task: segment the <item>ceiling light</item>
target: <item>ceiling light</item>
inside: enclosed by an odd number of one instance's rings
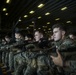
[[[21,19],[19,19],[19,22],[21,22]]]
[[[28,15],[24,15],[24,18],[28,17]]]
[[[10,0],[6,0],[6,3],[10,3]]]
[[[32,23],[35,23],[33,20]]]
[[[47,22],[47,24],[50,24],[50,22]]]
[[[38,8],[42,8],[44,5],[45,4],[40,4],[39,3]]]
[[[42,17],[40,16],[37,18],[40,19]]]
[[[8,15],[8,13],[7,13],[4,15]]]
[[[73,23],[71,21],[67,21],[66,23]]]
[[[29,27],[26,27],[26,29],[29,29]]]
[[[31,10],[33,11],[28,12],[31,14],[32,14],[36,11]]]
[[[64,7],[60,9],[62,10],[62,11],[67,9],[67,7]]]
[[[42,28],[37,28],[40,29]]]
[[[60,18],[56,18],[55,20],[58,21],[56,20],[60,20]]]
[[[46,15],[50,15],[50,13],[48,12],[46,13],[44,14]]]
[[[6,11],[8,9],[4,8],[3,7],[3,11]]]

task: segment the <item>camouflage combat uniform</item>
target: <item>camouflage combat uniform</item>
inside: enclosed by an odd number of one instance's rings
[[[70,65],[69,67],[63,67],[63,69],[65,73],[65,75],[75,75],[76,73],[76,51],[74,49],[76,49],[76,43],[70,39],[68,38],[66,38],[64,39],[54,43],[56,47],[59,51],[68,51],[68,54],[67,52],[63,53],[61,53],[61,54],[63,58],[63,64],[66,60],[67,61],[71,64]],[[71,48],[71,53],[70,51]],[[75,52],[72,51],[74,50]]]

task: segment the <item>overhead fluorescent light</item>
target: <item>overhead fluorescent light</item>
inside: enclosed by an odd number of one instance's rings
[[[28,15],[24,15],[24,18],[28,17]]]
[[[39,3],[38,8],[42,8],[44,5],[45,4],[40,4]]]
[[[46,13],[44,14],[46,15],[50,15],[50,13],[48,12]]]
[[[29,29],[29,27],[26,27],[26,29]]]
[[[64,7],[60,9],[63,11],[67,9],[67,8],[68,7]]]
[[[4,15],[8,15],[8,13],[7,13]]]
[[[40,29],[42,28],[37,28]]]
[[[31,10],[33,11],[28,12],[31,14],[32,14],[36,11]]]
[[[6,11],[8,9],[4,8],[3,7],[3,11]]]
[[[66,23],[73,23],[71,21],[67,21]]]
[[[19,22],[21,22],[21,19],[19,19]]]
[[[56,20],[60,20],[60,18],[56,18],[55,20],[58,21]]]
[[[10,3],[10,0],[6,0],[6,3]]]
[[[50,24],[50,22],[47,22],[47,24]]]
[[[32,23],[35,23],[33,20]]]
[[[42,17],[40,16],[37,18],[40,19]]]

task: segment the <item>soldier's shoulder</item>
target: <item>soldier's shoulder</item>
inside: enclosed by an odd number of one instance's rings
[[[64,39],[63,44],[65,45],[72,46],[76,46],[76,45],[75,41],[69,38],[65,38],[67,39]]]
[[[59,47],[58,49],[61,50],[65,50],[74,49],[75,48],[76,50],[76,45],[74,41],[68,38],[67,38],[65,39],[64,39],[62,43]]]
[[[74,41],[72,40],[73,39],[68,38],[64,39],[63,43],[68,44],[74,44]]]

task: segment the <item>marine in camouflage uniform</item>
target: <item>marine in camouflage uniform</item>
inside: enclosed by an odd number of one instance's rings
[[[27,50],[27,51],[20,53],[21,54],[21,58],[24,59],[22,61],[25,61],[18,65],[17,69],[16,69],[15,75],[22,75],[22,73],[24,73],[24,75],[27,75],[27,74],[33,74],[34,69],[33,69],[33,66],[31,64],[33,63],[33,60],[34,58],[33,58],[34,54],[31,52]],[[24,42],[29,45],[28,46],[30,46],[30,44],[28,44],[28,42]],[[28,39],[28,41],[32,41]],[[31,56],[33,57],[31,58]],[[33,55],[33,56],[32,55]],[[19,59],[20,60],[20,59]]]
[[[21,53],[21,52],[17,53],[16,53],[14,57],[14,70],[16,70],[18,66],[19,65],[24,62],[24,59]]]
[[[6,49],[4,50],[2,50],[2,62],[6,67],[5,59],[6,53]],[[5,48],[6,47],[6,43],[5,39],[2,39],[2,43],[1,48]]]
[[[60,67],[60,70],[61,70],[61,67],[63,69],[61,73],[64,71],[64,73],[65,75],[72,75],[72,74],[75,75],[76,74],[76,58],[75,57],[76,57],[76,52],[72,52],[75,51],[74,49],[76,49],[76,43],[74,41],[68,38],[65,38],[65,31],[61,24],[57,24],[53,26],[53,36],[54,36],[54,40],[55,41],[54,44],[57,50],[59,50],[57,51],[58,56],[55,57],[55,56],[51,56],[51,57],[55,65],[57,65],[57,67]],[[70,49],[72,49],[70,50]],[[61,52],[62,51],[62,52]],[[71,52],[70,52],[71,51]],[[64,53],[65,52],[65,53]]]
[[[18,66],[16,70],[15,75],[30,75],[34,74],[35,71],[36,73],[36,60],[35,56],[36,54],[30,51],[29,50],[28,48],[27,51],[21,53],[21,57],[23,58],[21,58],[23,62],[20,64]],[[29,46],[31,46],[31,44],[26,45]],[[33,45],[32,44],[32,46],[33,46]],[[24,71],[23,72],[23,70],[24,70]]]
[[[21,64],[22,63],[22,59],[23,59],[21,55],[22,54],[18,52],[22,51],[22,47],[24,46],[20,45],[24,42],[23,35],[22,37],[21,33],[19,29],[16,29],[15,32],[15,40],[18,45],[19,46],[16,46],[17,51],[15,52],[17,53],[14,57],[14,70],[16,71],[18,64]]]
[[[16,47],[17,51],[15,52],[14,61],[14,69],[16,70],[18,65],[22,63],[24,58],[23,58],[21,53],[22,51],[22,45],[21,47],[20,45]],[[20,41],[18,42],[16,42],[20,44],[24,42]]]
[[[37,60],[37,75],[53,75],[53,72],[54,74],[51,64],[50,60],[51,61],[51,59],[50,59],[48,53],[47,55],[43,53],[45,52],[41,51],[40,52],[39,54],[42,54],[40,55],[38,55]],[[35,31],[35,35],[34,33],[35,37],[35,40],[38,42],[37,45],[39,47],[42,49],[46,48],[47,50],[47,44],[48,44],[46,40],[43,36],[43,34],[39,31]]]
[[[64,39],[64,40],[57,42],[55,42],[55,44],[57,48],[62,56],[63,60],[63,62],[68,61],[70,64],[70,66],[65,68],[64,66],[64,69],[67,75],[68,72],[68,74],[73,73],[71,72],[75,72],[76,66],[75,68],[76,62],[76,58],[75,60],[76,54],[76,52],[73,52],[72,53],[73,49],[75,51],[76,47],[75,43],[71,40],[69,39]],[[68,50],[69,50],[69,51],[68,52]],[[71,52],[70,52],[70,51],[71,51]],[[69,73],[69,72],[70,72],[70,73]]]

